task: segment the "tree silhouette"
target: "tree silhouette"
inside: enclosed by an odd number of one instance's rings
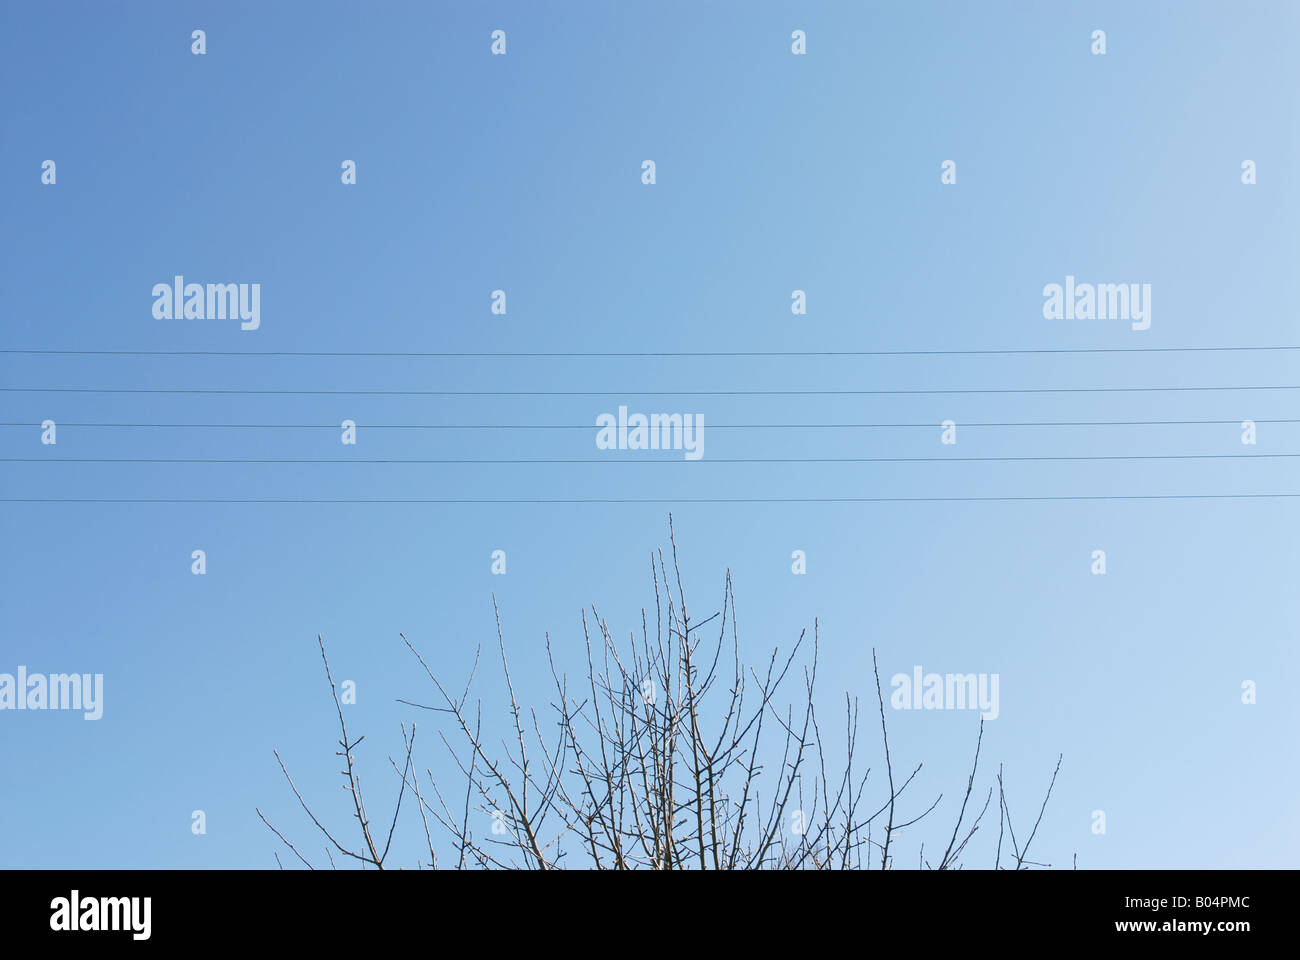
[[[430,770],[414,770],[415,724],[402,727],[404,759],[388,758],[400,783],[383,846],[376,842],[352,752],[364,738],[351,739],[321,636],[318,641],[338,715],[344,780],[360,840],[347,846],[316,817],[276,750],[275,757],[301,807],[324,838],[331,867],[336,853],[365,867],[385,868],[406,793],[418,811],[427,848],[417,867],[552,869],[562,867],[610,869],[885,869],[896,866],[898,834],[932,814],[942,798],[913,804],[908,789],[922,768],[920,763],[903,778],[894,766],[875,650],[873,660],[884,764],[882,796],[868,799],[869,769],[859,765],[859,701],[845,694],[843,748],[837,762],[829,759],[814,699],[820,641],[818,624],[801,633],[785,657],[775,648],[759,669],[742,663],[731,573],[725,576],[721,609],[700,620],[689,615],[669,516],[670,561],[661,550],[651,555],[654,614],[643,608],[639,633],[620,646],[595,606],[581,615],[586,652],[585,674],[574,687],[556,664],[547,634],[548,663],[555,688],[549,738],[535,708],[524,710],[516,697],[495,595],[497,644],[509,705],[510,735],[496,750],[483,734],[483,702],[469,698],[482,650],[463,689],[450,691],[411,642],[400,635],[437,694],[434,704],[407,704],[442,714],[451,732],[439,732],[459,774],[456,793],[445,792]],[[984,733],[981,717],[971,769],[951,837],[937,863],[917,852],[918,866],[957,869],[992,804],[993,785],[976,815],[971,807]],[[1061,765],[1059,757],[1037,818],[1023,845],[1016,839],[1000,766],[996,778],[999,817],[995,869],[1049,865],[1027,859]],[[314,866],[258,809],[257,814],[304,866]],[[793,679],[798,683],[796,703],[782,702],[780,693]]]

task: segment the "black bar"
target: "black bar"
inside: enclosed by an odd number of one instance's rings
[[[376,871],[9,870],[0,872],[0,931],[6,946],[107,945],[228,946],[291,943],[296,947],[346,948],[422,942],[431,954],[455,948],[447,936],[455,931],[500,940],[529,940],[539,949],[586,951],[603,943],[639,951],[657,936],[698,925],[713,930],[710,944],[802,932],[807,950],[818,952],[843,935],[865,947],[895,942],[903,946],[1033,944],[1045,946],[1132,942],[1181,950],[1198,943],[1228,951],[1263,933],[1269,943],[1288,936],[1282,910],[1297,882],[1297,871],[1220,870],[1046,871],[897,871],[775,876],[599,879],[585,871],[538,875],[443,871],[401,871],[378,877]],[[78,925],[118,926],[118,930],[53,929],[72,926],[74,890]]]

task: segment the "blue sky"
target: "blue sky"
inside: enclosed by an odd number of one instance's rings
[[[373,813],[387,807],[402,721],[421,721],[425,764],[449,776],[427,716],[395,701],[430,697],[399,630],[453,681],[494,637],[494,591],[524,701],[545,707],[543,634],[578,671],[581,607],[594,602],[622,635],[653,599],[647,562],[673,515],[688,589],[704,609],[733,572],[744,649],[756,661],[820,617],[827,710],[847,691],[873,700],[872,647],[884,672],[998,673],[1001,715],[986,728],[982,785],[1001,761],[1018,827],[1037,808],[1059,752],[1065,759],[1034,849],[1050,862],[1083,866],[1293,866],[1300,844],[1295,824],[1298,499],[858,503],[689,503],[713,498],[1012,497],[1300,493],[1294,459],[868,463],[713,463],[734,458],[1226,455],[1300,453],[1296,406],[1294,389],[933,395],[662,396],[687,391],[1300,386],[1295,351],[907,356],[372,358],[0,354],[0,471],[3,499],[656,499],[663,503],[499,504],[0,503],[0,671],[103,672],[105,714],[0,712],[4,866],[272,866],[277,843],[253,812],[257,805],[293,838],[315,842],[270,753],[277,746],[304,792],[336,823],[346,822],[315,635],[324,634],[336,676],[358,684],[350,715]],[[0,13],[3,350],[423,352],[738,352],[1274,346],[1300,344],[1291,286],[1297,255],[1297,9],[1275,3],[708,3],[262,4],[7,2]],[[945,794],[935,816],[903,839],[905,850],[947,842],[978,726],[972,711],[891,712],[891,747],[900,766],[925,761],[914,804]],[[588,424],[619,405],[704,415],[705,459],[595,450],[593,429],[382,429],[375,424]],[[1152,328],[1134,332],[1124,320],[1044,320],[1042,288],[1065,279],[1152,284]],[[155,320],[150,290],[180,273],[191,281],[261,283],[261,329],[222,320]],[[32,463],[19,458],[600,458],[573,464]],[[37,392],[34,388],[547,392],[539,396],[400,396]],[[974,422],[1220,420],[1162,425],[975,427]],[[306,428],[76,427],[85,423],[320,424]],[[924,427],[735,429],[727,424],[921,423]],[[421,838],[414,817],[399,828],[413,864]],[[971,844],[971,866],[992,863],[991,836]],[[483,672],[486,705],[503,703],[496,672]],[[341,446],[334,423],[358,422],[358,445]],[[1257,446],[1240,444],[1241,419],[1260,420]],[[943,419],[960,424],[956,447],[938,442]],[[39,443],[43,419],[60,423],[57,446]],[[492,30],[507,31],[507,55],[489,54]],[[791,55],[791,30],[807,31],[807,55]],[[492,290],[507,291],[507,316],[489,312]],[[191,55],[191,30],[206,30],[207,54]],[[807,291],[808,315],[791,315],[794,289]],[[1092,30],[1106,30],[1107,54],[1090,54]],[[190,574],[192,550],[206,550],[207,574]],[[1093,550],[1107,551],[1107,575],[1090,573]],[[807,551],[807,575],[790,573],[794,549]],[[495,549],[507,551],[507,575],[490,574]],[[194,809],[207,812],[207,835],[190,833]],[[357,184],[340,183],[342,161],[357,162]],[[942,161],[957,163],[957,184],[940,184]],[[1259,182],[1242,185],[1242,161],[1255,161]]]

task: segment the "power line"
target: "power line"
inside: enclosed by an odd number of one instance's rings
[[[696,498],[509,498],[503,499],[467,498],[411,499],[275,498],[238,499],[234,498],[0,498],[0,503],[160,504],[275,505],[306,504],[347,505],[469,505],[652,504],[656,505],[693,504],[811,504],[989,502],[1174,501],[1293,499],[1300,498],[1300,493],[1248,493],[1244,494],[1187,494],[948,497],[910,497]]]
[[[174,428],[321,429],[339,430],[339,424],[195,423],[93,422],[72,422],[60,421],[59,427],[98,428]],[[1054,421],[988,422],[959,421],[961,427],[1112,426],[1147,425],[1211,425],[1240,424],[1242,419],[1218,420]],[[933,422],[882,423],[782,423],[708,424],[709,429],[796,429],[863,428],[932,428],[939,425]],[[359,427],[369,429],[572,429],[591,430],[596,428],[596,424],[511,424],[489,423],[451,424],[379,424],[359,423]],[[1256,424],[1279,424],[1300,423],[1300,419],[1253,419]],[[0,427],[31,427],[40,425],[34,422],[0,422]]]
[[[1096,393],[1192,392],[1227,391],[1300,390],[1300,385],[1097,387],[1055,388],[970,388],[858,390],[850,389],[808,390],[682,390],[526,391],[451,391],[377,390],[265,390],[186,388],[92,388],[0,387],[0,393],[65,393],[271,396],[396,396],[419,397],[513,397],[567,396],[578,397],[647,396],[699,397],[706,396],[837,396]]]
[[[732,358],[953,356],[1171,353],[1300,351],[1300,345],[1268,345],[1264,346],[1055,348],[974,349],[836,350],[806,351],[208,351],[23,349],[0,349],[0,354],[19,355],[76,356],[207,357],[418,358]]]
[[[424,459],[306,458],[122,458],[69,457],[47,458],[0,458],[4,463],[221,464],[246,464],[255,465],[278,464],[311,465],[335,464],[382,465],[444,465],[603,464],[636,465],[659,464],[713,464],[874,463],[1101,461],[1219,460],[1228,459],[1279,459],[1300,457],[1300,453],[1260,453],[1256,454],[1159,454],[1137,455],[1050,455],[951,457],[799,457],[713,458],[690,461],[683,458],[628,458],[606,457],[571,458],[446,458]]]

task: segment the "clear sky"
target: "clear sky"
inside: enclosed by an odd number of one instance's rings
[[[847,502],[843,499],[1300,494],[1296,458],[1228,456],[1300,453],[1300,421],[1300,377],[1297,351],[855,356],[844,351],[1296,346],[1298,10],[1292,3],[808,2],[293,3],[9,2],[0,7],[0,266],[4,351],[833,353],[815,357],[287,357],[0,354],[0,671],[103,673],[104,714],[0,711],[0,865],[270,867],[279,844],[254,814],[257,805],[310,850],[320,846],[280,776],[274,746],[321,813],[346,828],[331,704],[314,637],[324,634],[336,677],[358,685],[348,717],[375,817],[392,799],[401,721],[422,722],[423,763],[450,777],[428,714],[396,702],[432,698],[399,630],[450,680],[461,681],[478,643],[493,644],[495,591],[522,701],[546,708],[544,632],[574,673],[581,662],[580,608],[593,602],[623,636],[653,599],[647,564],[673,513],[688,591],[705,610],[733,571],[744,651],[757,661],[820,616],[826,710],[851,691],[873,706],[872,647],[884,672],[998,674],[999,716],[987,725],[981,787],[1002,762],[1017,826],[1032,819],[1059,753],[1065,757],[1034,851],[1058,866],[1296,865],[1298,498]],[[902,866],[946,841],[968,771],[976,713],[891,710],[891,748],[900,767],[922,762],[912,815],[943,793],[938,811],[903,838]],[[596,449],[594,429],[465,429],[468,424],[585,426],[616,408],[704,415],[705,457]],[[156,319],[152,289],[179,274],[196,283],[260,283],[260,330],[222,319]],[[1151,284],[1151,329],[1120,319],[1044,319],[1044,285],[1079,282]],[[334,504],[14,502],[93,499],[654,500],[658,503]],[[679,395],[686,391],[977,390],[1217,386],[1273,389],[1050,393]],[[157,463],[174,459],[581,459],[582,464]],[[1211,454],[1225,459],[816,463],[811,458],[1131,457]],[[483,669],[479,689],[490,711],[504,702],[498,671]],[[229,390],[224,394],[40,392],[36,389]],[[413,866],[423,836],[413,816],[398,831]],[[361,396],[347,391],[479,391],[477,396]],[[992,864],[991,834],[971,842],[970,866]],[[359,423],[357,445],[340,444],[341,420]],[[958,422],[957,444],[940,444],[940,421]],[[879,768],[879,738],[869,725],[862,742]],[[1257,444],[1241,444],[1243,419],[1257,420]],[[494,29],[507,31],[507,55],[490,53]],[[791,313],[791,291],[806,291],[807,315]],[[807,54],[791,54],[793,30],[806,30]],[[45,419],[59,423],[54,446],[40,443]],[[206,30],[206,54],[191,53],[192,30]],[[206,551],[207,574],[191,574],[193,550]],[[506,551],[506,575],[491,574],[493,550]],[[21,462],[111,457],[138,462]]]

